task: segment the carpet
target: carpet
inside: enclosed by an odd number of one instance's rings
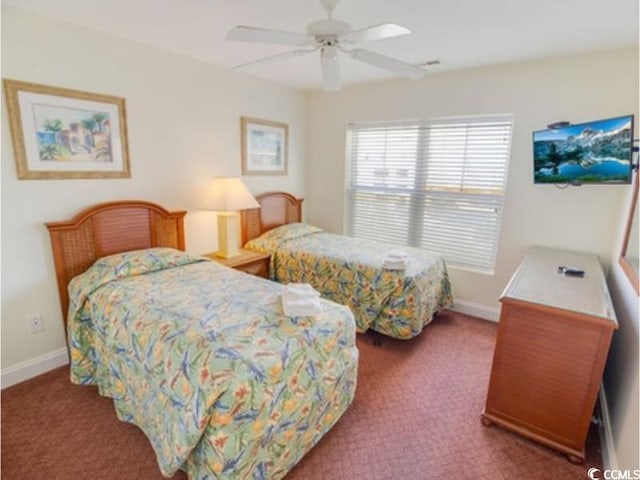
[[[441,314],[415,339],[408,341],[395,340],[370,332],[357,337],[360,359],[357,390],[354,402],[336,425],[302,460],[287,476],[286,480],[487,479],[585,479],[589,467],[603,468],[597,430],[592,427],[587,442],[587,459],[582,466],[573,465],[563,455],[497,427],[485,427],[479,422],[486,395],[497,325],[486,321],[447,311]],[[3,480],[46,479],[161,479],[152,448],[144,435],[137,427],[117,420],[111,399],[98,396],[97,388],[72,385],[68,379],[68,367],[62,367],[2,391],[1,473]],[[187,475],[179,473],[172,478],[184,480]]]

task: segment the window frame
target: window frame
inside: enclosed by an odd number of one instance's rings
[[[398,193],[408,194],[410,199],[408,219],[409,229],[420,226],[418,235],[407,230],[405,244],[424,249],[419,242],[420,237],[428,232],[424,227],[424,221],[416,222],[412,210],[425,208],[417,198],[424,198],[430,195],[447,194],[458,195],[462,200],[464,195],[490,195],[498,201],[492,245],[490,266],[465,264],[449,260],[446,264],[451,268],[489,275],[495,274],[498,257],[497,253],[502,236],[502,223],[507,192],[509,170],[513,141],[514,119],[512,114],[494,114],[490,115],[473,115],[414,120],[405,120],[374,122],[355,122],[347,124],[346,139],[344,228],[349,235],[353,235],[354,224],[357,220],[354,216],[355,203],[354,198],[357,191],[367,191],[368,187],[353,187],[353,175],[354,149],[355,133],[369,129],[381,128],[387,132],[391,129],[400,129],[405,126],[409,129],[418,129],[418,138],[416,152],[413,159],[415,172],[414,185],[411,189],[398,189]],[[433,127],[444,128],[448,125],[466,125],[466,129],[482,127],[482,124],[502,124],[508,131],[504,155],[503,172],[503,181],[499,189],[478,189],[461,187],[443,186],[427,188],[427,175],[419,179],[418,169],[427,170],[429,161],[429,154],[424,154],[424,147],[430,140],[423,138]],[[390,194],[394,188],[371,186],[370,191],[386,190]],[[465,154],[462,164],[462,168],[469,164],[469,157]],[[423,191],[416,187],[418,181],[423,181]],[[455,228],[456,222],[450,224]],[[462,183],[465,177],[460,176]]]

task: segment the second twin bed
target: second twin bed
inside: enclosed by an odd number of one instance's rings
[[[388,336],[400,339],[409,339],[419,334],[437,312],[450,306],[453,302],[452,290],[445,264],[441,257],[416,248],[401,247],[406,256],[402,268],[387,268],[384,263],[387,256],[399,247],[393,245],[329,233],[310,225],[300,223],[301,200],[283,192],[272,192],[256,197],[262,208],[243,212],[243,232],[245,248],[271,254],[270,278],[281,283],[308,283],[321,293],[323,297],[349,307],[354,314],[359,333],[371,329]]]

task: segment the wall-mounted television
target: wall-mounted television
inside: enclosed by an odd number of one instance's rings
[[[633,126],[634,115],[617,117],[533,132],[534,168],[534,183],[590,184],[599,183],[616,184],[631,183],[632,174]]]

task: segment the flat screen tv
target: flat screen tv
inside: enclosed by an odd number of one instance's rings
[[[534,183],[589,184],[601,183],[614,184],[631,183],[633,138],[633,115],[611,118],[533,132],[534,168]]]

